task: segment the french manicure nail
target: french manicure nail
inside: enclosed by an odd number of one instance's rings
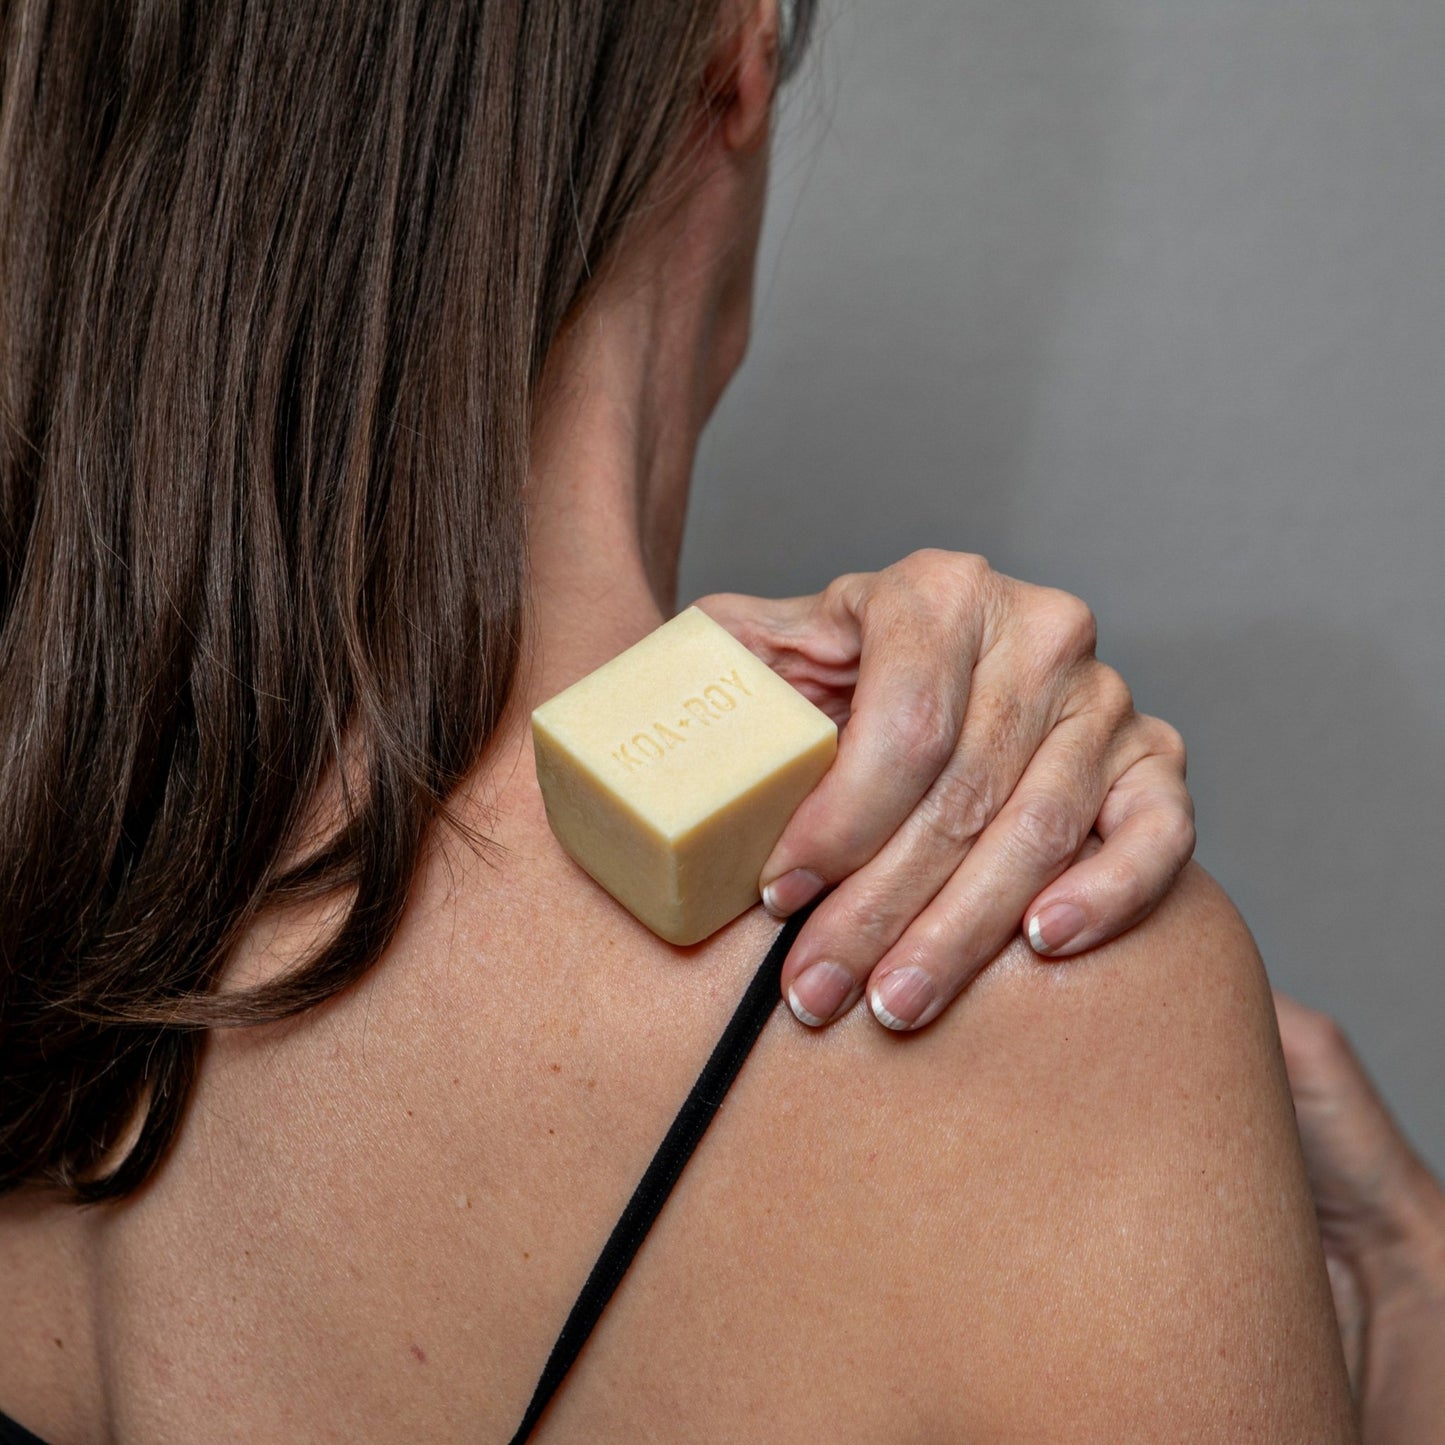
[[[813,871],[802,868],[796,868],[782,875],[767,886],[762,895],[764,904],[768,911],[776,917],[785,918],[805,906],[819,895],[826,886],[825,880]]]
[[[1036,952],[1047,955],[1069,946],[1085,928],[1087,920],[1081,909],[1070,903],[1055,903],[1047,906],[1029,920],[1027,927],[1029,942]]]
[[[795,979],[788,991],[788,1000],[794,1014],[803,1023],[816,1029],[834,1020],[855,987],[853,976],[839,964],[820,961],[808,967]]]
[[[905,967],[890,973],[870,990],[870,1007],[880,1023],[894,1031],[914,1028],[937,996],[933,980],[918,967]]]

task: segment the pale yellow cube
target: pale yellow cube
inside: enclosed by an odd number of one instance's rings
[[[687,945],[705,938],[757,902],[760,870],[794,811],[831,764],[837,745],[836,724],[705,614],[691,607],[630,648],[535,710],[532,719],[537,774],[551,828],[569,855],[648,928],[670,943]]]

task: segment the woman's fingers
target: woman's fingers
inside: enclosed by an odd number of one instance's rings
[[[840,579],[820,599],[820,625],[856,629],[859,636],[858,678],[836,759],[821,782],[797,809],[761,872],[764,899],[771,911],[784,916],[871,861],[926,797],[955,754],[969,707],[974,665],[982,649],[987,610],[980,592],[987,579],[948,554],[923,554],[879,575],[860,574]]]
[[[1409,1359],[1399,1343],[1410,1338],[1421,1343],[1420,1359],[1429,1358],[1431,1337],[1445,1339],[1445,1194],[1404,1136],[1336,1021],[1276,991],[1273,1000],[1352,1389],[1359,1395],[1365,1381],[1367,1351],[1373,1349],[1379,1358]]]
[[[1039,951],[1062,957],[1122,932],[1155,905],[1192,851],[1192,808],[1183,783],[1183,750],[1171,728],[1136,714],[1124,680],[1094,658],[1095,618],[1078,598],[1001,576],[976,557],[926,550],[878,573],[843,576],[817,597],[768,602],[723,593],[703,600],[712,616],[844,726],[835,764],[794,815],[761,872],[768,909],[783,917],[832,888],[799,937],[784,968],[783,986],[798,1017],[811,1025],[830,1021],[856,1002],[871,976],[874,1013],[894,1027],[928,1023],[1026,921]],[[1095,827],[1105,841],[1094,855],[1079,846]]]
[[[1154,910],[1193,853],[1195,838],[1192,801],[1184,780],[1184,746],[1176,730],[1155,718],[1137,719],[1149,752],[1121,774],[1105,799],[1095,828],[1104,846],[1074,864],[1029,903],[1025,916],[1026,935],[1037,953],[1054,959],[1073,955],[1117,937]]]
[[[855,1004],[872,969],[953,875],[1011,793],[1052,722],[1051,713],[1040,713],[1009,690],[980,683],[971,699],[962,737],[951,759],[881,850],[842,882],[810,918],[784,966],[783,985],[793,1011],[804,1022],[816,1027],[829,1022]],[[1005,924],[1016,931],[1018,916]]]
[[[1050,926],[1074,933],[1073,951],[1115,936],[1152,911],[1193,851],[1192,805],[1183,786],[1182,745],[1171,727],[1133,714],[1122,679],[1103,668],[1107,678],[1095,678],[1096,708],[1062,721],[1032,761],[1010,799],[949,882],[881,960],[869,980],[868,999],[876,1018],[890,1028],[908,1030],[930,1023],[1015,934],[1026,907],[1031,932],[1041,937]],[[1114,747],[1100,749],[1099,732],[1112,726]]]
[[[1001,759],[996,751],[981,754],[1000,774],[1005,801],[996,816],[982,808],[969,822],[971,836],[929,839],[917,813],[875,860],[841,885],[808,922],[785,965],[784,985],[795,1013],[806,1022],[825,1022],[852,1004],[868,979],[869,1002],[878,1021],[897,1030],[928,1024],[1018,931],[1025,905],[1078,858],[1120,765],[1118,747],[1140,748],[1135,730],[1121,726],[1128,708],[1127,689],[1095,677],[1089,693],[1095,704],[1056,724],[1036,753],[1035,727],[1015,729]],[[980,756],[980,750],[963,747],[958,765]],[[1023,772],[1016,785],[1008,780],[1016,763]],[[821,1006],[835,1003],[831,1016]]]
[[[1098,756],[1091,725],[1077,718],[1056,728],[1029,766],[1007,803],[933,901],[914,919],[872,972],[867,989],[868,1001],[877,1020],[894,1030],[910,1030],[929,1024],[1017,933],[1026,903],[1070,865],[1083,849],[1106,784],[1107,759]]]
[[[1306,1008],[1282,993],[1274,993],[1276,1013],[1306,1161],[1326,1244],[1361,1262],[1389,1247],[1401,1235],[1401,1224],[1423,1168],[1361,1064],[1347,1037],[1331,1016]]]
[[[1445,1415],[1440,1363],[1445,1357],[1445,1192],[1404,1136],[1336,1021],[1276,992],[1276,1015],[1351,1381],[1361,1405],[1365,1440],[1438,1441]]]

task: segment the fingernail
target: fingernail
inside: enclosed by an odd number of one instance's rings
[[[914,1028],[937,996],[933,980],[918,967],[905,967],[892,972],[870,990],[870,1007],[880,1023],[893,1030],[904,1030]]]
[[[839,1013],[855,987],[854,977],[840,965],[828,962],[819,962],[808,967],[795,979],[788,991],[789,1004],[798,1020],[811,1027],[820,1027],[832,1021]]]
[[[1087,920],[1080,908],[1068,903],[1056,903],[1047,906],[1028,921],[1027,931],[1031,946],[1040,954],[1054,953],[1071,944],[1086,926]]]
[[[776,879],[763,890],[762,897],[766,909],[776,917],[785,918],[815,899],[826,886],[825,880],[810,870],[802,868],[792,870]]]

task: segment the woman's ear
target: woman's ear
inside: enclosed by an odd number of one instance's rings
[[[706,74],[707,91],[719,138],[729,150],[747,155],[766,143],[779,68],[779,23],[778,0],[725,0],[721,8],[718,37]]]

